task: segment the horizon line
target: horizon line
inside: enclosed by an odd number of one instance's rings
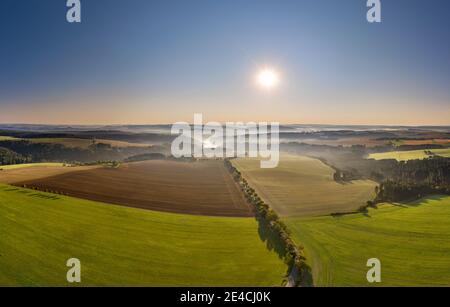
[[[283,123],[279,122],[280,126],[298,125],[305,126],[332,126],[355,127],[361,126],[380,127],[450,127],[450,123],[448,124],[331,124],[309,123]],[[95,126],[99,127],[110,126],[171,126],[176,123],[154,123],[138,124],[134,123],[120,124],[116,123],[100,124],[67,124],[63,123],[55,124],[31,123],[7,123],[0,122],[0,126],[3,125],[17,126],[21,125],[26,126],[26,125],[31,126],[31,125],[36,126],[81,126],[79,127],[88,126]],[[222,123],[225,124],[229,122],[234,123],[238,123],[243,122],[245,125],[246,121],[226,121]],[[272,123],[275,121],[259,121],[262,122]],[[185,122],[191,125],[195,123],[189,122]],[[207,120],[204,124],[204,125],[208,123]],[[214,122],[213,120],[208,122]]]

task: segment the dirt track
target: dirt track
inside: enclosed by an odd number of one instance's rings
[[[43,191],[61,192],[67,195],[87,199],[109,203],[141,208],[168,212],[215,216],[234,216],[241,217],[253,215],[251,208],[246,202],[240,190],[226,169],[222,161],[186,162],[164,161],[147,161],[127,164],[116,169],[112,168],[99,168],[60,174],[43,178],[37,178],[17,180],[12,184],[22,186],[33,187]]]

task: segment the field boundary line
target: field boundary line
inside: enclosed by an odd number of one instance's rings
[[[289,272],[287,275],[286,287],[302,286],[313,286],[311,269],[307,263],[302,246],[297,246],[291,236],[291,234],[286,225],[281,220],[275,211],[257,195],[256,191],[249,185],[247,180],[242,175],[238,169],[232,164],[231,159],[225,159],[224,163],[226,167],[230,172],[233,178],[241,188],[248,202],[254,206],[255,210],[256,218],[261,227],[269,231],[269,235],[274,234],[276,238],[283,246],[283,251],[281,255],[289,266]]]

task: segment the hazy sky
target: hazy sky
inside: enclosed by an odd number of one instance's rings
[[[366,20],[366,0],[160,0],[82,0],[82,24],[66,23],[66,0],[2,0],[0,15],[0,123],[106,124],[121,124],[172,123],[176,121],[193,121],[193,113],[204,113],[205,120],[256,121],[268,120],[289,123],[450,125],[450,0],[382,0],[382,24],[369,24]],[[279,71],[281,79],[280,87],[268,92],[255,85],[254,76],[265,65]]]

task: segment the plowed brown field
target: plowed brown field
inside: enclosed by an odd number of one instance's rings
[[[169,212],[216,216],[253,216],[252,211],[235,182],[221,161],[184,162],[166,161],[147,161],[125,164],[117,168],[98,168],[55,175],[44,178],[17,181],[13,184],[20,186],[32,187],[45,191],[63,193],[70,196],[109,203],[133,207]]]

